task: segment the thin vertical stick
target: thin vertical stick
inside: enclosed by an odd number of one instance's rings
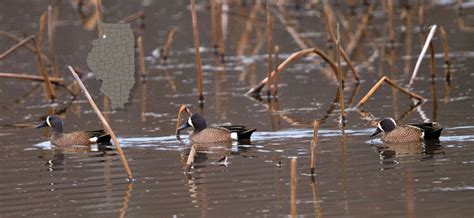
[[[189,154],[185,168],[186,172],[189,172],[192,166],[192,165],[194,162],[195,157],[197,149],[197,144],[193,144],[191,148],[191,150]]]
[[[451,73],[450,66],[451,64],[449,56],[449,49],[448,44],[446,31],[444,29],[442,25],[440,28],[440,32],[442,43],[442,47],[444,55],[445,71],[445,82],[448,84],[452,83],[451,82]]]
[[[434,80],[436,75],[434,74],[436,74],[435,57],[435,51],[433,42],[430,42],[429,46],[430,52],[430,71],[431,79]]]
[[[310,169],[311,175],[314,175],[316,164],[316,156],[318,140],[318,134],[319,122],[316,120],[314,120],[313,125],[313,138],[311,144],[311,152]]]
[[[425,42],[421,52],[419,56],[414,69],[410,80],[407,88],[410,89],[413,83],[418,71],[421,64],[423,58],[429,46],[431,40],[436,30],[436,25],[432,25],[434,26],[431,26],[431,29]]]
[[[199,49],[200,47],[200,41],[199,36],[197,19],[195,5],[195,0],[191,0],[191,5],[192,21],[193,31],[195,50],[195,61],[197,66],[198,88],[199,102],[203,102],[204,100],[203,96],[202,83],[202,67],[200,53]]]
[[[43,75],[43,78],[45,82],[46,87],[46,91],[48,96],[51,101],[55,99],[56,95],[51,83],[50,79],[42,59],[41,56],[41,49],[38,44],[33,37],[33,40],[36,52],[36,59],[38,67],[39,72],[42,77]]]
[[[295,218],[297,215],[296,195],[297,187],[297,157],[295,157],[291,159],[291,193],[290,197],[291,213],[292,217]]]
[[[267,29],[267,44],[268,60],[267,73],[267,77],[269,80],[266,85],[267,95],[270,96],[271,92],[270,88],[271,88],[272,83],[271,82],[271,78],[270,74],[271,74],[273,68],[272,63],[273,40],[272,37],[272,18],[269,6],[270,3],[267,0],[266,7]]]
[[[279,58],[279,54],[280,50],[278,45],[276,45],[274,49],[275,54],[274,57],[275,71],[273,89],[273,96],[277,96],[278,90],[278,74]]]
[[[218,46],[217,39],[217,3],[216,1],[218,0],[210,0],[211,8],[211,42],[214,49],[217,50]]]
[[[46,23],[47,14],[45,11],[40,17],[39,25],[38,38],[37,42],[39,47],[42,49],[44,46],[44,35]]]
[[[56,77],[60,76],[59,75],[59,69],[56,58],[56,53],[54,45],[54,34],[55,30],[56,18],[53,9],[51,5],[49,5],[48,8],[48,43],[51,63],[53,74]]]
[[[393,16],[394,12],[393,7],[393,0],[388,0],[387,3],[387,14],[388,32],[389,40],[392,45],[395,41],[395,33],[393,25]]]
[[[146,75],[146,68],[144,60],[144,51],[142,39],[142,36],[139,36],[137,39],[137,43],[139,58],[139,66],[142,79],[145,79]]]
[[[102,5],[101,0],[96,0],[97,19],[98,22],[97,27],[99,38],[103,33],[103,32],[101,24],[103,19],[102,10]]]
[[[340,48],[340,41],[339,22],[337,25],[337,31],[336,48],[337,68],[337,72],[339,87],[338,86],[339,92],[339,99],[341,115],[340,116],[341,124],[344,124],[345,121],[344,102],[343,88],[344,84],[341,67],[340,60],[340,53],[341,55]]]
[[[102,114],[97,106],[94,102],[91,96],[77,74],[71,66],[68,66],[68,68],[83,91],[92,108],[98,117],[101,121],[103,125],[106,130],[110,135],[112,139],[116,149],[120,157],[127,175],[130,183],[133,180],[132,173],[129,167],[128,162],[120,146],[115,134],[110,126]]]
[[[174,38],[174,34],[175,36],[176,29],[173,27],[169,32],[167,36],[167,40],[165,46],[163,50],[163,55],[162,53],[163,60],[167,60],[167,59],[169,55],[169,51],[172,45]]]

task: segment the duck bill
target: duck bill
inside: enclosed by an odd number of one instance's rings
[[[39,128],[48,127],[48,125],[46,121],[44,121],[44,122],[36,126],[36,128]]]
[[[370,135],[370,137],[373,137],[377,135],[382,132],[378,127],[375,132]]]
[[[190,127],[190,126],[186,121],[184,124],[179,127],[176,131],[176,135],[179,139],[180,132],[185,129]]]

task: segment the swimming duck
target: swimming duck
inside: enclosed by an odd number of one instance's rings
[[[440,124],[436,122],[428,123],[418,123],[398,126],[393,118],[385,118],[379,122],[376,130],[370,137],[375,136],[383,132],[383,136],[381,138],[382,141],[386,143],[395,143],[414,142],[418,141],[438,139],[440,135],[443,128]]]

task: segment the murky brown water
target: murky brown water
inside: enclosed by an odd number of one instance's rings
[[[205,101],[202,110],[198,107],[190,13],[187,1],[144,1],[139,3],[104,1],[104,21],[115,22],[139,10],[145,11],[145,28],[142,33],[149,76],[146,83],[137,82],[132,92],[131,102],[125,109],[106,113],[114,130],[119,137],[136,179],[134,183],[127,183],[118,155],[113,151],[52,150],[45,137],[50,133],[31,128],[14,128],[11,124],[37,122],[43,116],[65,108],[65,131],[97,128],[101,125],[82,94],[72,105],[69,97],[62,89],[60,100],[51,105],[44,101],[43,88],[34,82],[0,78],[0,160],[2,164],[0,182],[0,217],[35,216],[96,216],[115,217],[122,214],[130,217],[173,216],[283,216],[291,214],[290,159],[297,156],[296,214],[300,215],[364,217],[369,216],[449,216],[468,217],[474,215],[474,128],[472,71],[474,54],[472,9],[466,8],[461,22],[452,4],[438,5],[425,4],[426,23],[445,27],[448,35],[453,74],[451,87],[445,87],[442,49],[439,36],[435,37],[437,78],[434,87],[429,79],[429,59],[424,60],[413,90],[428,99],[422,106],[413,109],[409,98],[384,86],[362,108],[379,118],[392,116],[404,123],[428,120],[441,122],[445,127],[440,141],[418,145],[388,147],[368,137],[373,129],[355,110],[348,110],[346,137],[342,137],[338,124],[338,105],[333,105],[338,83],[320,73],[323,66],[318,58],[307,58],[296,62],[282,73],[278,102],[256,101],[242,95],[264,77],[266,68],[266,45],[252,55],[259,42],[259,35],[265,34],[265,10],[259,11],[242,58],[236,55],[252,5],[230,4],[226,44],[226,62],[222,65],[211,51],[210,12],[207,2],[198,2],[198,15],[201,32]],[[347,108],[352,108],[382,75],[388,75],[403,85],[407,84],[420,49],[417,8],[415,4],[408,14],[414,24],[409,33],[405,33],[398,2],[395,11],[396,50],[391,58],[388,49],[382,50],[386,33],[386,14],[378,2],[367,36],[353,58],[360,69],[362,80],[359,87],[355,86],[350,76],[344,92]],[[193,111],[201,113],[213,124],[244,124],[258,129],[251,144],[231,145],[210,148],[200,147],[192,173],[186,174],[183,169],[190,146],[177,143],[173,137],[178,106],[187,103]],[[96,38],[96,32],[83,30],[77,14],[71,3],[61,0],[56,42],[61,75],[69,82],[73,80],[66,68],[67,64],[87,70],[86,55],[91,49],[90,41]],[[39,15],[46,9],[49,1],[9,1],[0,3],[0,29],[18,35],[37,33]],[[288,16],[298,20],[300,33],[324,49],[328,49],[320,4],[316,10],[302,7],[298,12],[289,4],[285,9]],[[0,72],[37,74],[34,56],[25,49],[21,49],[0,62]],[[282,24],[275,18],[273,34],[274,43],[280,46],[282,59],[299,49]],[[315,175],[310,174],[310,149],[312,134],[311,122],[315,119],[325,119],[320,128]],[[163,66],[156,53],[165,42],[168,30],[173,27],[178,28],[168,64]],[[333,8],[348,18],[353,32],[364,10],[360,4],[352,17],[348,8],[339,6]],[[92,75],[84,80],[100,107],[104,109],[98,83]],[[4,51],[13,45],[12,41],[1,37],[0,51]],[[216,162],[225,155],[230,156],[227,168]],[[366,61],[375,56],[373,63]]]

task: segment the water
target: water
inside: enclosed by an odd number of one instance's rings
[[[187,2],[166,2],[120,3],[104,1],[104,21],[115,22],[138,10],[144,10],[146,15],[143,35],[148,73],[147,83],[137,82],[132,92],[130,104],[123,110],[105,112],[124,149],[135,179],[133,183],[128,183],[118,155],[113,149],[100,147],[59,149],[52,147],[47,140],[50,130],[30,128],[48,114],[59,113],[64,116],[65,132],[97,128],[101,126],[83,95],[74,101],[60,88],[61,96],[54,105],[44,102],[42,87],[33,82],[0,78],[0,160],[2,164],[0,182],[0,217],[37,216],[43,217],[60,216],[148,217],[163,216],[284,216],[292,214],[290,161],[297,157],[296,214],[311,216],[343,216],[350,217],[373,216],[472,216],[474,199],[474,153],[472,80],[473,34],[460,25],[453,5],[425,5],[426,24],[442,25],[447,30],[453,71],[452,86],[445,86],[443,60],[439,36],[435,37],[436,65],[437,76],[434,87],[429,79],[429,59],[424,59],[413,91],[428,99],[419,107],[413,107],[410,99],[384,85],[362,108],[377,118],[392,116],[401,123],[436,121],[446,126],[439,141],[397,146],[386,145],[368,137],[375,128],[352,108],[382,75],[388,75],[402,85],[407,84],[420,49],[416,10],[412,10],[414,25],[412,34],[405,34],[399,17],[401,8],[397,8],[395,21],[397,49],[393,56],[386,50],[382,51],[385,23],[381,4],[377,6],[368,38],[361,42],[364,49],[357,52],[353,59],[359,68],[362,79],[359,87],[354,84],[350,75],[344,92],[348,114],[344,138],[339,127],[339,105],[335,104],[337,82],[321,72],[325,66],[317,57],[305,58],[291,65],[281,74],[278,101],[256,100],[242,95],[264,77],[266,68],[266,45],[255,54],[251,53],[258,43],[258,34],[265,34],[265,12],[259,12],[243,57],[236,55],[239,40],[252,7],[231,4],[224,65],[213,55],[210,31],[210,12],[203,1],[198,13],[202,48],[205,102],[201,110],[197,102],[193,42],[191,36],[191,20]],[[201,113],[213,124],[242,124],[257,129],[249,144],[224,144],[214,147],[199,146],[196,162],[188,174],[184,169],[191,145],[175,141],[176,112],[181,104],[187,104],[193,112]],[[91,47],[90,41],[96,37],[96,32],[83,30],[74,9],[69,2],[61,2],[56,38],[57,53],[62,76],[69,82],[73,80],[66,68],[68,64],[86,70],[85,58]],[[29,3],[15,1],[1,8],[0,29],[18,35],[24,32],[36,33],[39,16],[47,7],[48,1]],[[321,49],[326,50],[325,27],[314,10],[304,9],[297,11],[290,5],[285,8],[289,15],[298,18],[301,34],[318,44]],[[33,55],[23,48],[0,62],[1,72],[37,73]],[[299,49],[281,23],[274,19],[274,43],[280,46],[282,59]],[[168,64],[162,65],[156,53],[165,42],[167,31],[174,26],[178,28]],[[310,171],[311,142],[313,135],[312,123],[314,119],[323,121],[319,129],[315,174]],[[98,82],[91,73],[84,81],[100,108],[104,108]],[[355,27],[363,11],[360,5],[356,17],[349,16],[347,6],[336,7]],[[473,24],[470,8],[464,10],[464,25]],[[1,37],[1,51],[7,50],[14,43]],[[372,63],[366,62],[374,53],[374,48],[380,48]],[[218,161],[225,156],[229,157],[227,167]],[[412,44],[407,43],[407,36],[412,36]]]

